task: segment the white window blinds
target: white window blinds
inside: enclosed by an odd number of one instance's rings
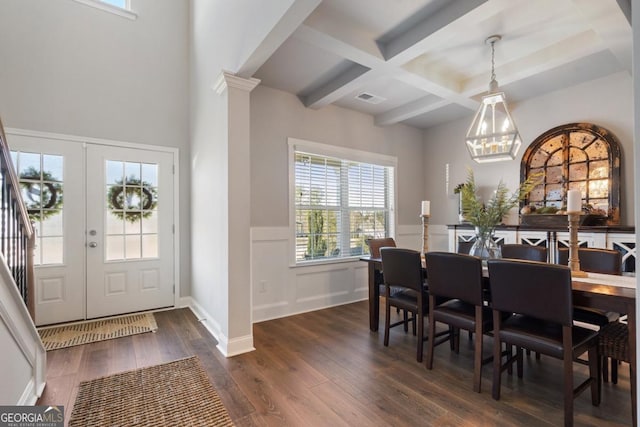
[[[393,222],[394,188],[393,181],[394,167],[360,162],[296,150],[294,150],[294,167],[295,183],[294,187],[295,219],[295,263],[308,261],[359,256],[367,253],[365,239],[388,237]]]

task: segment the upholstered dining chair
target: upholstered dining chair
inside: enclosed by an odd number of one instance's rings
[[[515,260],[497,259],[488,261],[494,325],[494,358],[492,395],[497,401],[500,397],[501,373],[516,360],[518,368],[518,376],[522,378],[522,347],[563,360],[564,425],[573,426],[573,399],[587,388],[591,388],[591,398],[593,406],[598,406],[600,402],[600,388],[601,384],[598,353],[598,332],[573,325],[573,304],[571,274],[569,267],[538,262]],[[589,377],[574,389],[573,367],[574,359],[588,351],[589,365]],[[501,355],[501,343],[517,347],[516,356],[508,358],[503,365]],[[504,312],[514,314],[503,321]]]
[[[446,323],[455,331],[462,329],[475,332],[473,389],[477,392],[481,392],[481,371],[483,362],[482,353],[483,335],[492,329],[492,313],[490,308],[484,305],[482,262],[480,258],[468,255],[444,252],[430,252],[426,254],[427,273],[429,280],[429,309],[428,344],[426,366],[430,371],[433,367],[434,349],[437,344],[436,339],[435,326],[436,322]],[[459,350],[459,335],[456,334],[455,351]]]
[[[381,258],[380,249],[383,247],[396,247],[396,243],[394,239],[390,237],[385,237],[387,238],[368,239],[364,242],[367,244],[371,258]],[[384,280],[383,271],[376,270],[374,280],[377,286],[379,286],[379,295],[385,295]],[[408,325],[409,321],[407,312],[403,312],[404,322],[404,328],[405,332],[408,331]],[[394,294],[401,289],[392,288],[390,293]],[[413,332],[416,333],[415,328],[415,322],[413,325]]]
[[[601,248],[579,248],[578,255],[581,270],[587,272],[617,275],[622,275],[622,256],[619,251]],[[588,308],[576,306],[574,310],[574,320],[580,322],[594,325],[600,328],[619,318],[619,313],[608,313],[602,310]],[[561,265],[568,265],[569,248],[559,248],[557,252],[557,263]]]
[[[502,258],[511,259],[528,260],[532,261],[547,262],[547,251],[546,247],[535,246],[524,244],[503,244],[501,250]]]
[[[384,274],[385,292],[385,320],[384,345],[389,346],[389,338],[390,328],[406,323],[402,320],[391,324],[391,307],[395,307],[413,314],[413,321],[417,326],[417,345],[416,358],[418,362],[422,362],[423,358],[424,326],[424,318],[428,312],[428,298],[425,286],[425,279],[420,252],[409,249],[385,247],[380,249]],[[392,288],[399,289],[394,293],[390,292]]]
[[[579,248],[578,253],[578,258],[580,262],[580,268],[582,271],[605,274],[622,275],[622,256],[620,252],[615,250],[600,248]],[[561,265],[568,265],[568,248],[559,248],[557,252],[557,263]]]

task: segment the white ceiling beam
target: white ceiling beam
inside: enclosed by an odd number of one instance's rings
[[[255,73],[291,35],[317,7],[321,2],[321,0],[294,0],[293,3],[261,43],[256,48],[246,61],[240,66],[237,75],[244,78],[251,78]]]
[[[450,101],[429,95],[419,99],[379,114],[374,117],[374,123],[379,126],[391,125],[417,116],[432,111],[436,110],[450,104]]]
[[[632,74],[632,28],[627,16],[630,11],[625,8],[625,2],[622,0],[600,0],[596,1],[588,0],[572,0],[585,18],[590,22],[592,27],[616,57],[625,70]]]
[[[477,102],[460,95],[458,87],[452,87],[451,82],[439,82],[427,79],[396,66],[388,64],[379,53],[361,49],[354,45],[343,41],[337,35],[324,32],[308,25],[301,25],[292,36],[297,39],[375,71],[364,70],[367,74],[366,76],[356,72],[364,69],[356,68],[338,77],[338,81],[331,82],[311,94],[301,97],[304,104],[311,108],[320,108],[333,102],[343,96],[356,90],[365,83],[381,76],[389,76],[409,84],[417,88],[441,98],[448,98],[454,102],[471,109],[477,109]]]
[[[374,78],[374,76],[368,73],[371,69],[358,64],[353,63],[348,69],[317,89],[307,94],[300,95],[299,98],[307,108],[320,108],[336,101],[360,86]]]
[[[539,74],[578,60],[606,49],[597,34],[592,29],[570,37],[554,45],[547,47],[527,56],[504,64],[496,69],[497,82],[502,86]],[[473,96],[487,91],[489,83],[489,76],[484,73],[464,81],[462,93],[467,96]]]
[[[430,16],[407,31],[391,40],[380,45],[384,56],[389,63],[399,65],[406,63],[426,52],[432,47],[439,46],[445,41],[472,28],[480,22],[496,14],[496,11],[514,7],[521,0],[467,0],[449,2],[447,6],[436,13]]]
[[[323,30],[306,24],[301,24],[293,34],[294,38],[324,50],[333,54],[369,68],[374,68],[385,62],[384,61],[381,54],[374,43],[374,51],[371,50],[371,45],[365,42],[357,43],[345,41],[340,35],[334,32],[330,32],[326,29]],[[344,30],[340,33],[344,34]]]

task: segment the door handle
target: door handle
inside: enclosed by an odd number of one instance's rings
[[[98,246],[97,242],[89,242],[88,246],[91,248],[96,248]]]

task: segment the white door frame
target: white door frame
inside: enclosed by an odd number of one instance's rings
[[[173,181],[174,189],[174,204],[173,208],[174,224],[174,281],[175,285],[174,300],[174,307],[180,307],[180,298],[181,292],[180,273],[181,269],[180,260],[180,223],[179,208],[180,204],[179,197],[179,160],[179,149],[175,147],[159,146],[154,145],[87,137],[29,130],[14,128],[5,128],[6,135],[17,135],[58,140],[77,143],[85,143],[115,147],[120,147],[173,153],[174,167]]]

